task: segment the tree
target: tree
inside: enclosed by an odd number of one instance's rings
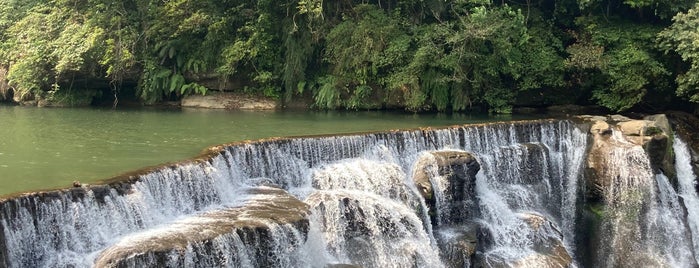
[[[689,67],[676,77],[677,86],[677,94],[680,96],[688,97],[691,102],[699,102],[699,43],[696,42],[699,40],[699,2],[693,8],[684,13],[678,13],[673,19],[673,24],[658,34],[659,45],[665,53],[675,52],[681,56],[682,60],[688,63]]]

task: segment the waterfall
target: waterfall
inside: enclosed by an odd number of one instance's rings
[[[679,196],[666,176],[662,173],[654,174],[647,153],[641,146],[630,142],[617,130],[613,130],[611,135],[606,140],[608,151],[602,151],[596,164],[603,167],[598,175],[603,186],[604,210],[601,215],[600,240],[597,253],[598,259],[596,265],[607,267],[632,266],[672,267],[694,267],[696,263],[693,257],[693,251],[685,223],[684,211],[680,204]]]
[[[679,187],[679,194],[682,198],[685,207],[687,211],[687,223],[691,232],[691,238],[696,261],[699,263],[699,209],[699,198],[696,189],[697,180],[692,168],[691,157],[688,146],[677,136],[674,137],[673,149],[675,153],[676,166],[677,170],[677,176]]]
[[[90,267],[100,260],[119,260],[117,252],[140,252],[122,262],[127,267],[149,265],[249,267],[270,264],[279,267],[319,267],[348,264],[370,267],[430,267],[480,265],[535,267],[555,263],[567,266],[575,256],[576,210],[588,136],[573,123],[565,120],[540,120],[373,133],[264,140],[223,145],[213,148],[209,154],[191,161],[145,170],[107,184],[22,195],[0,201],[0,267]],[[425,199],[413,180],[416,163],[426,155],[441,152],[461,152],[471,154],[480,165],[480,170],[457,186],[443,174],[430,175],[436,200]],[[179,242],[149,249],[145,240],[166,239],[164,233],[178,234]],[[196,236],[192,230],[200,230],[202,221],[214,226],[229,226],[205,232],[210,236]],[[289,221],[295,217],[263,212],[276,210],[298,213],[304,222]],[[258,188],[279,189],[286,194],[272,195],[250,191]],[[263,206],[254,206],[262,199],[270,201]],[[260,256],[275,256],[268,262]]]

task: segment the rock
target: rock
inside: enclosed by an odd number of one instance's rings
[[[648,155],[651,165],[653,169],[656,174],[663,173],[670,178],[674,178],[675,176],[674,156],[671,150],[671,142],[668,136],[664,134],[657,134],[652,136],[653,137],[644,143],[644,148]]]
[[[475,175],[480,169],[480,165],[472,154],[464,151],[435,151],[422,154],[415,163],[413,170],[413,181],[425,200],[429,208],[433,224],[438,224],[437,218],[442,218],[442,223],[453,222],[461,222],[476,216],[478,207],[475,203]],[[440,185],[433,185],[436,181]],[[446,187],[442,190],[438,187]],[[438,217],[437,213],[443,213]],[[435,190],[441,191],[437,194]],[[438,200],[438,196],[443,200]],[[439,205],[441,209],[437,208]]]
[[[514,107],[513,110],[513,114],[535,114],[540,113],[540,110],[538,108],[530,107]]]
[[[447,227],[442,227],[435,231],[436,233],[436,239],[440,250],[441,256],[447,267],[470,267],[471,259],[475,255],[478,238],[478,226],[474,223]]]
[[[393,163],[363,159],[347,159],[323,165],[313,170],[312,177],[312,187],[319,190],[329,190],[338,189],[357,190],[372,193],[396,200],[397,199],[408,203],[414,196],[405,186],[404,182],[405,174],[400,166]]]
[[[668,135],[672,133],[672,129],[668,118],[665,114],[655,114],[657,115],[653,115],[644,117],[644,120],[653,122],[653,126],[660,128],[661,131],[667,135]],[[649,134],[646,135],[651,135],[655,133],[651,133],[645,132]]]
[[[603,121],[594,121],[590,129],[590,133],[595,134],[599,134],[604,135],[611,134],[611,128],[607,122]]]
[[[197,264],[204,267],[239,266],[249,261],[249,265],[260,267],[270,267],[277,264],[277,258],[289,258],[289,256],[276,256],[284,253],[277,250],[279,246],[289,249],[288,255],[297,246],[303,243],[308,230],[308,207],[302,202],[281,189],[266,187],[258,187],[249,191],[250,197],[240,206],[210,211],[179,220],[166,226],[147,230],[127,236],[101,252],[95,260],[95,267],[126,267],[187,266],[187,261],[195,260]],[[290,244],[276,245],[276,240],[285,241]],[[295,232],[299,233],[304,237],[296,237]]]
[[[623,134],[629,136],[642,136],[651,135],[663,132],[660,128],[656,127],[653,121],[641,120],[630,120],[628,121],[621,122],[617,124],[617,125]]]
[[[7,72],[8,71],[6,67],[2,66],[0,66],[0,100],[3,100],[12,99],[12,93],[11,87],[10,87],[6,78]]]
[[[206,95],[189,95],[184,97],[181,102],[181,107],[194,108],[227,109],[254,110],[273,110],[277,108],[277,102],[269,98],[250,96],[243,94],[239,94],[228,92],[211,92]]]
[[[316,221],[326,243],[326,247],[332,256],[345,256],[350,263],[365,267],[384,267],[389,266],[389,261],[394,267],[399,267],[424,262],[425,251],[430,249],[429,239],[423,231],[423,222],[415,213],[415,208],[411,208],[400,202],[370,193],[361,192],[350,190],[329,190],[327,191],[317,191],[309,195],[305,201],[311,208],[311,212]],[[408,245],[404,241],[412,241]]]
[[[591,106],[569,105],[554,105],[546,108],[548,113],[555,114],[586,114],[584,113],[596,114],[604,111],[604,109],[598,106]]]
[[[610,115],[609,114],[608,119],[616,123],[631,121],[633,119],[628,118],[628,117],[616,114],[612,115]]]
[[[350,264],[338,263],[335,263],[331,264],[327,264],[326,263],[325,268],[362,268],[361,266]]]
[[[606,121],[607,118],[605,116],[591,115],[577,115],[579,116],[575,116],[575,118],[584,119],[582,120],[594,122],[595,121]]]
[[[569,267],[572,263],[572,258],[563,244],[563,237],[555,224],[543,216],[531,213],[518,213],[517,216],[526,223],[529,228],[531,228],[529,238],[531,240],[533,253],[527,255],[517,259],[507,259],[503,256],[493,255],[487,257],[487,260],[481,256],[475,260],[474,267],[500,267],[537,268],[541,267],[548,268],[560,268]]]
[[[676,134],[680,136],[683,141],[686,142],[690,150],[695,174],[699,174],[699,134],[699,118],[691,114],[682,112],[669,112],[668,115],[670,120],[675,128]],[[699,193],[699,184],[697,184],[697,190]]]

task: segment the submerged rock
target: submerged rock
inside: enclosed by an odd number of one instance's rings
[[[289,262],[290,254],[294,249],[304,242],[308,229],[308,207],[302,202],[281,189],[266,187],[260,187],[250,190],[251,197],[240,206],[220,209],[206,212],[180,220],[160,228],[147,230],[143,232],[126,236],[115,244],[102,251],[94,262],[96,267],[140,267],[167,266],[171,267],[184,266],[208,267],[217,266],[249,266],[266,267],[275,266],[285,262]]]
[[[481,166],[471,153],[463,151],[435,151],[422,154],[415,164],[413,171],[413,181],[428,205],[433,224],[437,224],[437,212],[444,215],[439,215],[442,223],[453,222],[462,222],[476,216],[478,207],[475,203],[475,177]]]

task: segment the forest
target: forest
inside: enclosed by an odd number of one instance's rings
[[[0,99],[19,101],[40,99],[77,105],[103,100],[116,104],[119,99],[135,99],[146,104],[177,100],[185,96],[225,89],[275,98],[284,103],[303,98],[311,100],[315,109],[402,109],[410,111],[487,111],[493,113],[509,113],[517,106],[539,107],[564,104],[599,105],[615,112],[639,110],[656,111],[670,108],[678,103],[699,104],[699,5],[693,0],[414,0],[281,0],[0,0]]]

